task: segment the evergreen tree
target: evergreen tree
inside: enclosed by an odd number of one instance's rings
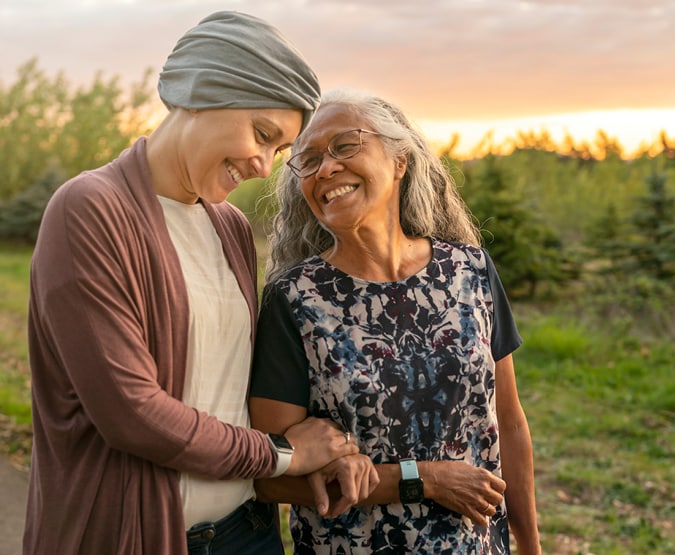
[[[526,295],[533,296],[540,282],[562,282],[570,277],[571,261],[563,250],[558,234],[542,220],[524,196],[517,194],[507,182],[504,171],[499,167],[497,157],[490,154],[473,167],[467,175],[467,186],[463,191],[467,204],[479,223],[486,248],[495,262],[504,285],[511,296]]]
[[[625,278],[639,276],[662,281],[671,279],[675,274],[675,198],[668,193],[665,174],[653,172],[643,180],[647,191],[634,199],[634,207],[627,217],[620,217],[614,203],[609,203],[606,210],[589,229],[587,244],[591,249],[593,258],[597,261],[606,261],[608,264],[600,264],[597,268],[600,272],[609,271]]]
[[[675,197],[669,195],[666,185],[666,175],[654,172],[645,179],[647,189],[645,195],[636,198],[636,206],[630,218],[632,230],[627,247],[628,261],[627,270],[646,274],[659,280],[667,280],[675,276]]]

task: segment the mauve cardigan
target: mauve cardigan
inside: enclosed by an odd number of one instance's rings
[[[186,554],[186,540],[179,488],[181,470],[218,479],[249,478],[271,475],[277,459],[262,432],[227,425],[182,403],[189,319],[188,298],[178,258],[165,225],[162,209],[154,194],[143,137],[106,167],[81,174],[58,189],[45,212],[32,261],[28,335],[31,367],[34,435],[23,553],[27,554]],[[204,203],[249,306],[253,331],[257,312],[255,251],[250,227],[241,212],[227,203],[212,205]]]

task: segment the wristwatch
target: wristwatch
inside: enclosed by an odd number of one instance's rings
[[[419,503],[423,501],[424,497],[424,488],[423,481],[420,477],[415,459],[411,458],[406,458],[399,461],[402,477],[399,483],[399,494],[401,503],[407,504],[412,503]]]
[[[274,478],[278,477],[284,474],[290,465],[294,449],[294,448],[286,438],[282,435],[269,433],[267,437],[277,454],[277,466],[275,472],[271,477]]]

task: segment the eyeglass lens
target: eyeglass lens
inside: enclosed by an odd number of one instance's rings
[[[357,129],[339,134],[332,138],[327,147],[327,151],[332,158],[339,160],[349,159],[359,153],[362,147],[361,130]],[[323,159],[324,153],[317,150],[307,150],[296,155],[289,159],[288,164],[295,172],[300,177],[307,177],[318,171]]]

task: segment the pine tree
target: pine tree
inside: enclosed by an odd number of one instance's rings
[[[491,154],[482,159],[480,166],[467,175],[467,186],[463,191],[467,204],[480,225],[485,245],[499,271],[503,284],[512,296],[522,295],[533,296],[540,282],[562,282],[571,277],[569,271],[571,264],[563,249],[559,235],[541,219],[525,197],[515,192],[510,186],[503,170],[499,167],[497,158]]]
[[[626,270],[641,273],[660,280],[669,280],[675,276],[675,197],[670,195],[666,186],[666,174],[654,172],[645,179],[647,190],[644,196],[636,198],[636,206],[630,217],[631,232],[627,244],[627,257]]]

